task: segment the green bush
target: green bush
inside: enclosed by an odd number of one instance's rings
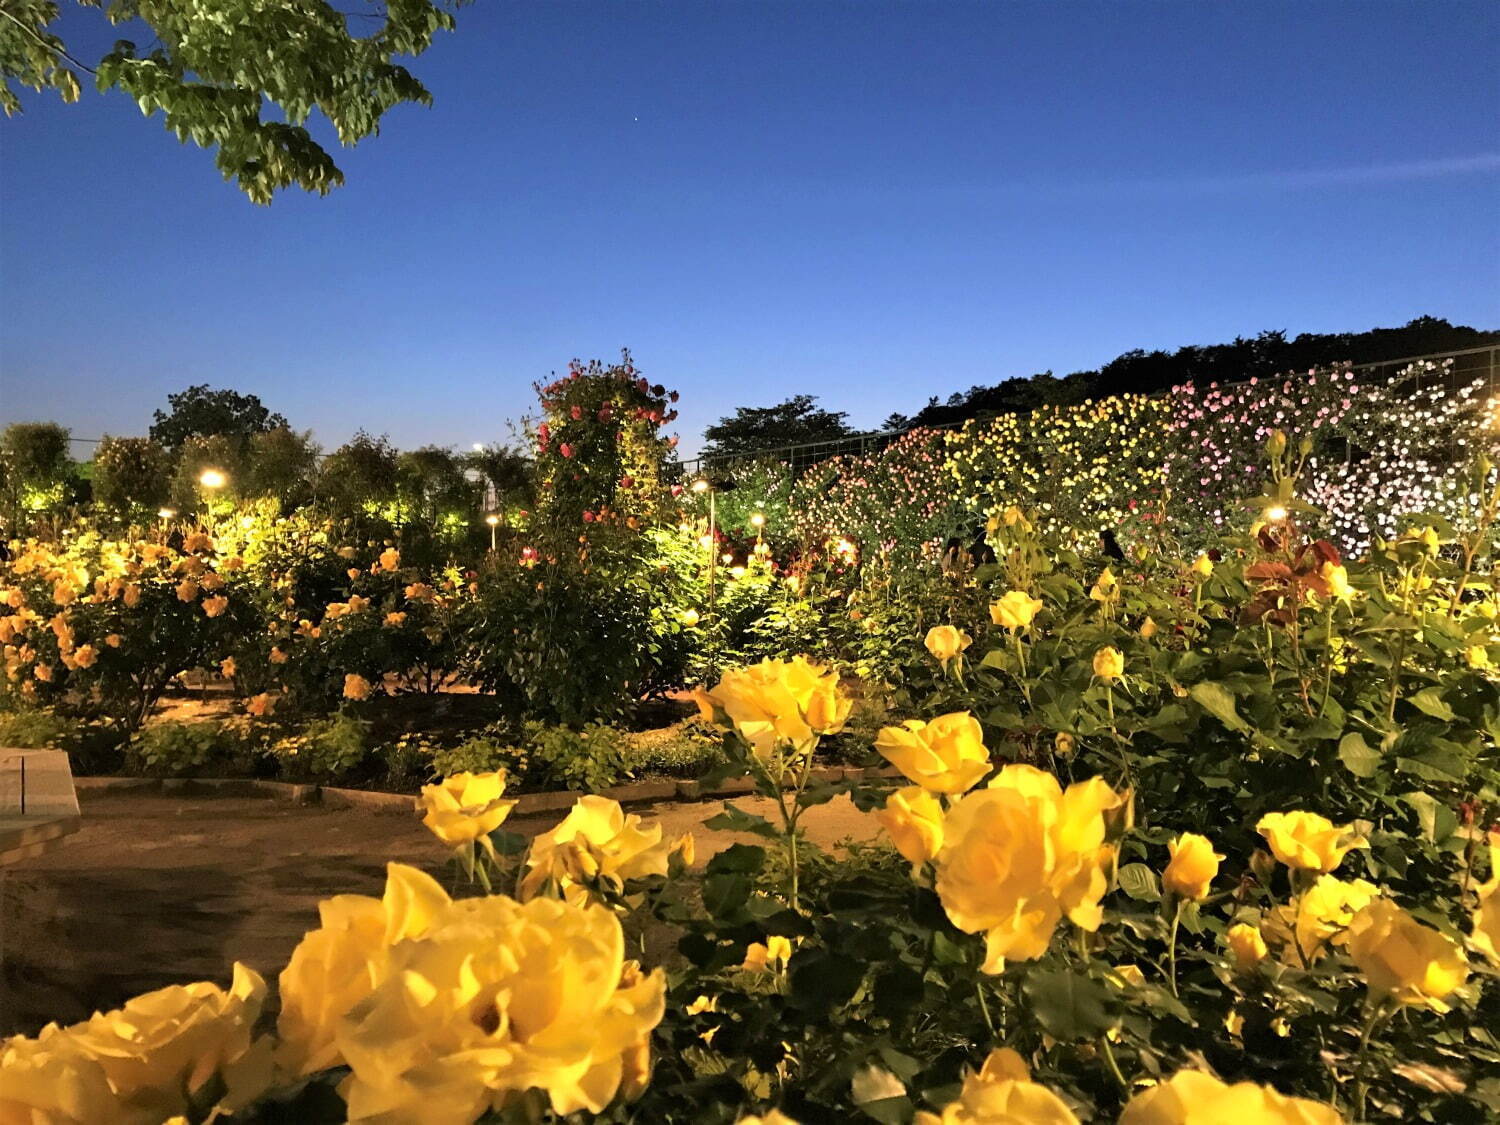
[[[524,740],[527,751],[525,779],[529,786],[541,789],[568,789],[596,792],[617,784],[629,774],[624,737],[617,729],[603,724],[591,723],[580,729],[529,722],[524,726]]]
[[[650,774],[693,779],[701,776],[724,761],[721,736],[694,722],[663,730],[645,732],[630,739],[626,754],[632,774]]]
[[[215,760],[227,757],[224,751],[224,733],[218,723],[166,721],[143,728],[127,747],[127,764],[142,773],[157,776],[184,776],[215,772],[210,766]]]
[[[310,780],[331,781],[342,779],[362,764],[368,753],[369,724],[343,713],[312,722],[300,733],[284,737],[275,744],[274,751],[286,776]]]
[[[465,772],[481,773],[504,769],[508,776],[524,777],[526,762],[525,752],[492,736],[476,735],[453,747],[438,748],[431,751],[431,773],[439,778]]]
[[[79,734],[79,724],[50,711],[34,709],[24,709],[16,711],[0,713],[0,746],[18,749],[53,749],[70,750],[75,747]]]

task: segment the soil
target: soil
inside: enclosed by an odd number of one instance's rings
[[[227,981],[230,964],[238,959],[273,979],[304,932],[317,925],[317,901],[335,893],[381,894],[386,862],[399,861],[424,868],[446,883],[452,877],[441,850],[415,817],[294,805],[270,798],[226,798],[86,793],[81,796],[83,827],[54,851],[10,870],[0,869],[0,934],[4,941],[0,977],[0,1035],[36,1032],[46,1021],[76,1022],[144,991],[194,980]],[[693,830],[699,866],[722,847],[753,838],[702,829],[702,822],[723,809],[722,801],[669,802],[636,812],[660,818],[668,838]],[[811,839],[828,847],[845,838],[867,839],[877,834],[874,823],[842,797],[809,812],[804,822]],[[511,819],[506,826],[529,836],[552,827],[562,813]],[[769,814],[770,802],[745,798],[734,803],[749,811]]]

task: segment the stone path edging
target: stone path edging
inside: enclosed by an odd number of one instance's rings
[[[411,815],[415,810],[415,795],[258,779],[227,778],[75,777],[75,787],[80,794],[123,792],[192,796],[267,796],[301,805],[320,805],[333,809],[357,809],[377,813]],[[705,790],[698,781],[682,780],[645,781],[611,787],[600,793],[624,805],[654,804],[666,801],[688,802],[748,796],[756,789],[750,778],[739,778]],[[521,794],[514,812],[518,817],[567,810],[585,793],[567,790]],[[812,770],[814,780],[833,782],[866,777],[894,777],[900,774],[892,768],[822,767]]]

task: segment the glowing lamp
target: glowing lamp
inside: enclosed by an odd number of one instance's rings
[[[711,486],[709,481],[705,478],[699,478],[694,480],[691,486],[691,491],[698,493],[702,493],[708,491]]]
[[[766,518],[763,513],[757,512],[750,517],[750,524],[757,529],[763,528],[766,522]]]
[[[203,471],[199,478],[200,485],[206,489],[215,490],[224,487],[227,482],[227,477],[221,470],[210,468]]]
[[[173,519],[177,514],[175,509],[165,507],[158,510],[157,514],[160,519],[167,520]]]
[[[485,516],[485,521],[489,526],[494,527],[500,523],[500,517],[496,514],[492,513]]]
[[[1287,519],[1289,514],[1287,509],[1283,506],[1279,505],[1275,505],[1266,509],[1263,514],[1266,521],[1272,523],[1278,523],[1283,522]]]

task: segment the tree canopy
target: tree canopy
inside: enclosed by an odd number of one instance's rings
[[[847,413],[828,411],[816,406],[816,396],[801,394],[769,407],[739,407],[732,416],[725,417],[706,428],[703,455],[712,457],[739,456],[784,446],[837,440],[854,432],[846,421]]]
[[[101,92],[116,88],[131,97],[147,117],[161,110],[166,128],[183,141],[214,150],[217,167],[256,203],[268,203],[276,191],[293,185],[324,194],[343,183],[343,173],[305,126],[315,109],[331,124],[345,147],[378,132],[382,114],[400,103],[431,104],[428,90],[394,58],[422,54],[438,31],[452,29],[458,0],[401,0],[400,4],[370,0],[357,12],[345,12],[319,0],[293,0],[269,4],[254,0],[216,0],[211,4],[179,3],[174,0],[79,0],[79,7],[100,9],[107,20],[131,35],[91,67],[58,35],[59,5],[53,0],[0,0],[0,107],[10,116],[22,109],[16,86],[55,91],[67,102],[78,101],[86,73]],[[134,40],[150,43],[143,52]]]
[[[149,435],[169,450],[177,451],[191,438],[225,437],[246,444],[254,435],[288,427],[287,421],[282,415],[269,411],[257,396],[238,393],[230,389],[214,390],[204,383],[168,396],[169,412],[155,411]]]

